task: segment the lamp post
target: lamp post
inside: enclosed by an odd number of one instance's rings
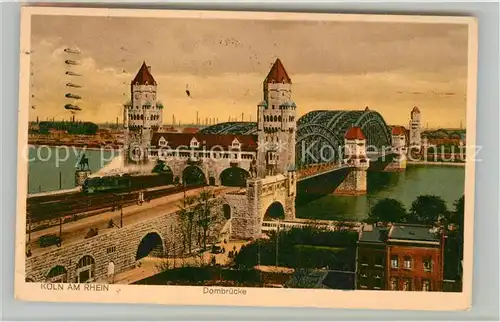
[[[277,219],[277,223],[278,223],[277,227],[276,242],[276,265],[274,266],[278,267],[278,263],[279,247],[279,242],[280,226],[279,219]]]

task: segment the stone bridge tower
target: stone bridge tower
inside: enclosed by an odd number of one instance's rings
[[[153,132],[156,132],[161,127],[163,106],[157,100],[157,84],[151,73],[151,66],[146,65],[144,61],[137,74],[131,83],[131,98],[130,102],[124,105],[124,129],[125,135],[124,150],[126,163],[142,163],[147,160],[148,152]]]
[[[257,169],[256,174],[247,180],[247,187],[245,199],[245,212],[232,219],[233,236],[240,238],[259,238],[263,220],[290,220],[295,219],[296,173],[295,164],[296,120],[296,105],[291,99],[291,86],[292,82],[280,60],[277,59],[263,83],[263,100],[258,106],[258,132]]]
[[[410,114],[409,131],[409,147],[413,150],[420,151],[421,145],[421,114],[419,109],[416,105],[412,110]]]
[[[289,169],[295,168],[295,147],[296,125],[296,105],[291,99],[291,90],[292,82],[279,58],[277,59],[268,74],[263,83],[263,100],[258,106],[258,139],[259,143],[258,160],[258,177],[264,177],[279,174],[287,175]]]

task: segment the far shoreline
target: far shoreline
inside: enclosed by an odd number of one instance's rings
[[[433,165],[446,166],[465,167],[466,163],[464,162],[449,162],[429,161],[406,161],[406,164],[409,165]]]

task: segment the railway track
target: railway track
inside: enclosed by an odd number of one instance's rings
[[[119,209],[120,207],[130,205],[138,202],[140,189],[132,191],[122,191],[99,193],[88,195],[82,192],[69,194],[55,198],[50,197],[39,201],[30,199],[27,202],[27,220],[31,220],[31,223],[35,223],[88,212],[91,212],[103,209]],[[145,201],[184,191],[184,187],[179,186],[159,187],[142,190]],[[203,185],[190,185],[185,188],[187,191],[201,187]]]

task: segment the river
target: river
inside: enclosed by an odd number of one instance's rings
[[[463,195],[465,182],[465,167],[438,165],[408,165],[405,172],[368,172],[368,194],[363,196],[341,196],[327,195],[296,208],[296,216],[302,218],[308,218],[338,220],[361,220],[366,218],[369,210],[379,199],[390,198],[398,200],[408,209],[416,198],[421,195],[438,195],[446,202],[449,209],[453,209],[453,202]]]
[[[62,189],[69,189],[75,187],[75,174],[76,166],[83,151],[84,150],[70,147],[66,148],[62,148],[41,146],[36,148],[31,146],[29,150],[28,183],[28,193],[34,193],[52,191]],[[119,153],[116,151],[102,150],[86,150],[85,155],[87,156],[92,173],[96,172],[110,162],[113,157]],[[62,179],[59,183],[59,175]]]
[[[340,196],[328,195],[297,207],[296,216],[302,218],[310,218],[340,220],[344,219],[359,220],[366,218],[369,209],[379,200],[385,198],[393,198],[399,200],[408,208],[418,195],[428,194],[441,196],[447,203],[448,207],[452,209],[454,201],[464,193],[465,167],[458,167],[435,165],[408,165],[406,172],[396,173],[386,172],[368,173],[368,194],[364,196]],[[34,148],[29,149],[30,160],[29,165],[29,193],[59,190],[59,173],[61,173],[61,189],[74,188],[74,179],[75,167],[82,150],[69,148],[67,158],[65,150],[59,150],[59,158],[57,158],[57,147]],[[115,151],[85,150],[92,173],[95,173],[108,163],[119,152]]]

